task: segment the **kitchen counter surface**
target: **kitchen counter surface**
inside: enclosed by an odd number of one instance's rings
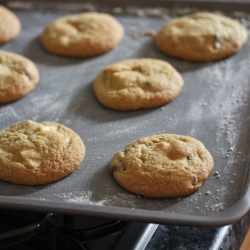
[[[173,226],[161,225],[159,226],[145,250],[158,250],[162,249],[167,250],[229,250],[239,250],[250,227],[250,212],[246,216],[237,223],[219,228],[205,228],[187,227]]]

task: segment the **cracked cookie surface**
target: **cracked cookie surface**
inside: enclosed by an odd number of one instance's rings
[[[21,24],[17,16],[11,11],[5,7],[0,5],[0,45],[10,41],[17,37],[19,35],[21,28]]]
[[[15,124],[4,130],[0,131],[0,179],[18,184],[30,185],[34,185],[50,183],[61,179],[67,176],[77,169],[83,160],[85,155],[85,147],[80,137],[72,130],[60,124],[53,122],[46,122],[38,123],[28,120]]]
[[[221,59],[229,56],[239,51],[247,41],[248,37],[247,30],[238,22],[230,18],[218,14],[208,13],[198,13],[186,16],[179,18],[177,18],[166,24],[160,29],[155,38],[156,46],[163,52],[171,56],[192,61],[211,61]]]
[[[9,52],[0,51],[0,104],[15,101],[21,98],[26,95],[35,88],[39,80],[39,73],[37,68],[34,63],[27,58],[17,54]]]
[[[97,99],[106,107],[117,110],[132,110],[156,107],[167,103],[173,100],[180,92],[183,86],[183,80],[180,74],[168,63],[163,60],[143,58],[141,59],[133,59],[119,62],[108,66],[101,71],[96,78],[93,86]]]
[[[87,57],[99,55],[105,53],[118,45],[122,39],[124,34],[123,26],[113,17],[109,14],[93,12],[86,13],[78,14],[57,19],[46,27],[41,35],[41,42],[45,49],[55,54],[60,55],[74,57]]]
[[[192,137],[172,134],[159,134],[139,139],[126,146],[123,150],[116,153],[111,160],[109,169],[115,179],[122,187],[131,192],[140,195],[156,198],[162,198],[183,196],[188,195],[200,188],[209,175],[214,165],[212,156],[202,143]]]

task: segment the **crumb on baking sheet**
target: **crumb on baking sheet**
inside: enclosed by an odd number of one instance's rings
[[[152,29],[150,29],[146,31],[143,33],[145,36],[150,36],[154,37],[155,36],[157,32],[154,30]]]

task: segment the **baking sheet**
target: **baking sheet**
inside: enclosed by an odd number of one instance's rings
[[[63,4],[60,11],[43,8],[34,9],[34,5],[26,5],[26,10],[17,9],[25,6],[15,3],[10,3],[22,24],[22,33],[13,41],[0,47],[3,50],[15,52],[31,59],[38,67],[41,79],[37,87],[27,96],[15,102],[0,106],[0,130],[28,118],[37,122],[54,121],[69,127],[79,134],[86,146],[86,157],[76,172],[60,181],[48,185],[30,186],[15,185],[0,180],[0,207],[5,208],[32,210],[77,215],[86,215],[167,224],[210,227],[226,225],[237,221],[249,211],[249,152],[250,134],[249,127],[250,111],[249,107],[250,79],[250,41],[239,53],[220,61],[208,63],[193,63],[168,57],[155,48],[153,37],[144,35],[151,29],[156,30],[172,18],[204,9],[200,3],[190,2],[181,7],[169,6],[167,1],[159,1],[160,7],[153,8],[132,6],[124,8],[117,6],[99,6],[82,4],[78,11],[99,10],[111,13],[122,23],[125,29],[125,37],[119,46],[104,55],[85,59],[78,59],[55,56],[45,51],[39,41],[39,36],[45,26],[55,19],[65,15],[75,13],[75,7],[68,11],[63,10]],[[191,136],[203,142],[214,158],[215,167],[208,179],[198,191],[187,197],[164,199],[153,199],[132,194],[120,187],[114,180],[108,169],[109,162],[114,153],[120,150],[133,140],[146,136],[160,133],[173,133]],[[130,112],[120,112],[107,109],[97,102],[92,89],[93,81],[101,69],[107,65],[122,60],[142,57],[156,58],[168,61],[182,74],[185,84],[181,94],[172,102],[161,107]],[[209,5],[210,10],[219,11],[228,10],[224,14],[240,20],[249,30],[250,13],[242,12],[242,4],[234,5],[232,12],[226,2],[223,9],[218,9],[217,3]],[[136,2],[142,4],[142,0]]]

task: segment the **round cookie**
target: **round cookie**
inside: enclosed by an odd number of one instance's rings
[[[39,80],[39,73],[37,68],[32,61],[20,55],[9,52],[4,51],[0,51],[0,104],[11,102],[19,99],[26,95],[35,88]]]
[[[238,22],[230,18],[221,15],[210,13],[197,13],[195,14],[186,16],[179,18],[177,18],[163,26],[157,34],[155,38],[156,45],[160,50],[168,55],[175,57],[192,61],[211,61],[221,59],[229,56],[239,51],[246,42],[248,38],[247,30]]]
[[[106,107],[117,110],[133,110],[156,107],[167,103],[173,100],[180,92],[183,86],[183,80],[180,74],[168,63],[163,60],[142,58],[143,59],[133,59],[119,62],[106,67],[99,73],[94,82],[93,88],[98,100]]]
[[[72,57],[87,57],[99,55],[109,51],[118,45],[122,39],[124,34],[123,26],[114,18],[109,14],[93,12],[87,12],[89,13],[78,14],[64,17],[56,20],[47,26],[44,30],[41,36],[41,42],[45,49],[54,54]]]
[[[46,122],[38,123],[28,120],[13,125],[0,132],[0,179],[18,184],[31,185],[45,184],[56,181],[71,174],[82,162],[85,154],[85,147],[80,137],[72,130],[60,124],[53,122]]]
[[[5,7],[0,5],[0,45],[10,41],[17,37],[19,34],[21,29],[21,25],[19,20],[15,14],[11,11]]]
[[[213,159],[211,155],[201,142],[191,137],[172,134],[161,134],[159,135],[154,135],[136,140],[114,155],[110,163],[109,169],[113,174],[116,181],[125,189],[136,194],[156,198],[162,198],[184,196],[190,194],[199,189],[213,168]]]

